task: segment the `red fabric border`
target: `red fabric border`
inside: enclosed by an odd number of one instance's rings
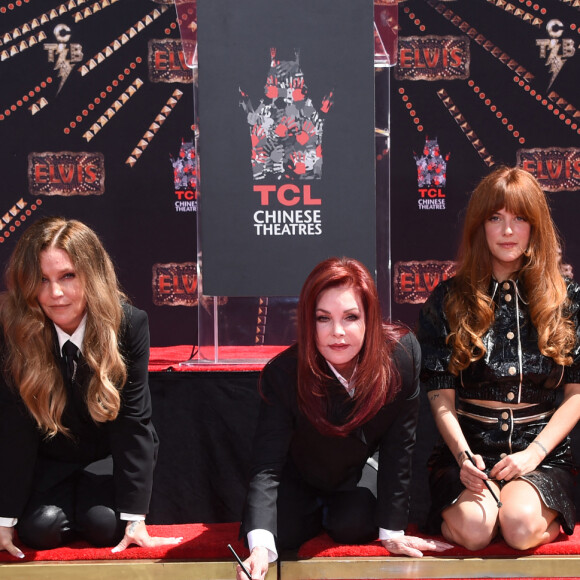
[[[272,358],[287,346],[226,346],[218,348],[218,362],[198,360],[197,356],[191,357],[194,347],[190,345],[180,345],[165,347],[152,347],[150,354],[149,371],[164,371],[168,370],[186,372],[237,371],[241,372],[254,371],[260,371],[266,362]],[[191,361],[193,364],[182,364]]]
[[[522,551],[511,548],[502,540],[497,540],[481,551],[474,552],[460,546],[456,546],[444,552],[436,553],[426,553],[426,555],[490,557],[499,556],[555,555],[565,555],[580,554],[580,524],[577,524],[572,536],[568,536],[562,533],[554,542],[540,546],[536,548]],[[298,556],[302,558],[323,557],[369,557],[390,555],[378,540],[367,545],[343,545],[335,543],[325,532],[307,542],[299,549]],[[411,526],[408,531],[409,534],[424,537],[429,537],[419,533],[415,526]],[[440,535],[438,539],[443,539]]]
[[[136,546],[132,546],[121,552],[115,553],[111,552],[112,547],[102,548],[96,548],[83,541],[78,541],[66,546],[51,550],[33,550],[17,543],[25,555],[25,561],[104,560],[157,559],[176,560],[187,559],[234,560],[233,555],[226,545],[231,544],[239,555],[243,558],[247,557],[249,553],[242,541],[238,540],[239,523],[228,523],[224,524],[208,524],[154,525],[147,526],[151,536],[174,537],[183,537],[182,543],[176,545],[162,546],[154,548],[144,548]],[[19,561],[3,550],[0,554],[0,562],[14,562]]]

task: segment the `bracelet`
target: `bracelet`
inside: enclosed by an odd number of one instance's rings
[[[531,442],[539,446],[543,451],[546,457],[548,454],[548,452],[544,445],[539,441],[538,440],[534,440]]]

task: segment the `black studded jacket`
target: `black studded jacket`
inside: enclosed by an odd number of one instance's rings
[[[428,391],[453,388],[459,397],[464,399],[491,400],[508,403],[530,403],[551,402],[555,404],[558,388],[565,384],[580,382],[580,285],[572,280],[566,279],[569,301],[569,311],[576,328],[577,342],[572,354],[573,362],[570,366],[559,365],[539,352],[537,332],[531,322],[526,298],[522,287],[517,281],[509,280],[499,283],[492,279],[488,294],[495,305],[495,319],[491,327],[482,338],[486,351],[483,357],[456,376],[447,371],[452,349],[445,342],[450,330],[444,311],[444,302],[454,279],[450,279],[439,284],[434,290],[420,312],[417,336],[421,345],[422,357],[421,380]]]

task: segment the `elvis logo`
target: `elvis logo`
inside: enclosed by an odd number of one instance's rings
[[[561,20],[553,19],[546,24],[546,30],[550,38],[546,39],[537,39],[536,44],[539,48],[540,58],[545,60],[545,64],[551,74],[550,81],[547,88],[549,89],[567,61],[569,59],[574,56],[576,49],[573,38],[562,38],[565,27]]]
[[[417,170],[418,192],[419,193],[418,206],[420,210],[429,210],[434,209],[441,210],[445,209],[445,196],[444,189],[446,184],[447,170],[447,162],[451,154],[441,155],[440,148],[437,139],[429,139],[427,136],[425,143],[422,156],[414,154]]]
[[[449,278],[455,274],[456,264],[454,261],[446,261],[430,260],[428,261],[419,261],[399,262],[395,263],[394,270],[394,299],[396,303],[401,304],[407,303],[412,304],[419,304],[425,302],[433,290],[440,282]]]
[[[149,41],[148,46],[148,58],[149,80],[154,83],[160,82],[173,83],[191,83],[193,79],[193,71],[187,66],[181,41],[173,39],[154,39]]]
[[[516,154],[517,165],[532,174],[538,181],[544,190],[549,192],[564,191],[571,191],[580,189],[580,148],[567,148],[551,147],[547,148],[519,149]]]
[[[442,80],[465,79],[469,77],[470,62],[469,37],[463,37],[426,35],[426,36],[399,37],[397,64],[395,68],[395,79],[400,80],[418,80],[437,81]]]
[[[282,61],[276,58],[276,48],[271,48],[271,61],[265,87],[265,98],[260,99],[259,105],[254,109],[250,96],[240,88],[241,100],[240,104],[246,114],[250,131],[252,151],[251,156],[253,180],[262,180],[266,178],[309,180],[321,178],[323,158],[322,149],[323,128],[326,116],[332,105],[332,91],[322,99],[321,107],[317,110],[308,95],[308,89],[299,61],[299,52],[295,52],[295,59],[290,61]]]
[[[64,151],[60,152],[33,152],[28,155],[28,176],[29,190],[32,195],[59,195],[64,196],[85,195],[102,195],[105,190],[105,167],[103,154],[94,152],[77,152]]]
[[[82,45],[75,43],[70,43],[71,33],[71,29],[66,25],[61,23],[56,26],[53,32],[56,42],[54,43],[45,43],[43,46],[48,54],[48,61],[54,64],[54,70],[57,72],[60,82],[57,93],[60,91],[74,68],[74,64],[80,62],[83,58],[83,54]]]
[[[197,287],[197,264],[194,262],[174,263],[158,263],[153,265],[152,274],[152,283],[153,303],[157,306],[195,306],[198,304]]]

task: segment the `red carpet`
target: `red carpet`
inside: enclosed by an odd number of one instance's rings
[[[573,536],[562,534],[556,541],[529,550],[521,551],[511,548],[501,540],[494,542],[484,549],[476,552],[457,546],[439,554],[443,556],[470,556],[485,557],[508,556],[545,555],[563,555],[580,554],[580,524],[576,524]],[[337,544],[326,534],[322,534],[304,544],[298,552],[299,558],[324,557],[359,557],[382,556],[390,554],[378,541],[365,545],[345,545]],[[409,534],[427,537],[411,527]],[[425,555],[438,555],[434,551]]]
[[[183,536],[183,541],[179,545],[148,548],[133,546],[120,553],[112,554],[110,548],[95,548],[84,542],[76,542],[68,546],[52,550],[38,551],[19,545],[24,553],[27,561],[96,560],[135,559],[166,559],[170,560],[193,559],[207,559],[234,560],[227,546],[229,542],[243,559],[248,556],[248,552],[242,541],[238,539],[239,523],[226,523],[224,524],[194,524],[147,526],[152,536],[176,537]],[[528,551],[517,551],[509,547],[502,541],[496,542],[479,552],[473,552],[457,546],[439,555],[443,556],[475,556],[480,557],[542,555],[563,555],[580,554],[580,524],[577,524],[574,534],[569,537],[563,534],[554,542]],[[327,534],[321,534],[303,545],[298,552],[299,558],[324,557],[367,557],[372,556],[385,557],[389,554],[378,541],[365,545],[340,545],[333,542]],[[0,563],[17,560],[2,550],[0,554]],[[417,535],[414,530],[409,531]],[[426,555],[438,555],[432,553]]]
[[[242,541],[237,540],[239,528],[239,523],[219,524],[150,525],[148,529],[151,536],[178,537],[184,537],[179,545],[164,546],[155,548],[144,548],[132,546],[121,552],[113,554],[110,548],[95,548],[85,542],[75,542],[59,549],[36,551],[17,543],[25,555],[25,561],[100,560],[153,559],[179,560],[184,559],[235,560],[227,546],[228,542],[242,558],[247,557],[248,552]],[[0,562],[18,561],[3,550],[0,554]]]

